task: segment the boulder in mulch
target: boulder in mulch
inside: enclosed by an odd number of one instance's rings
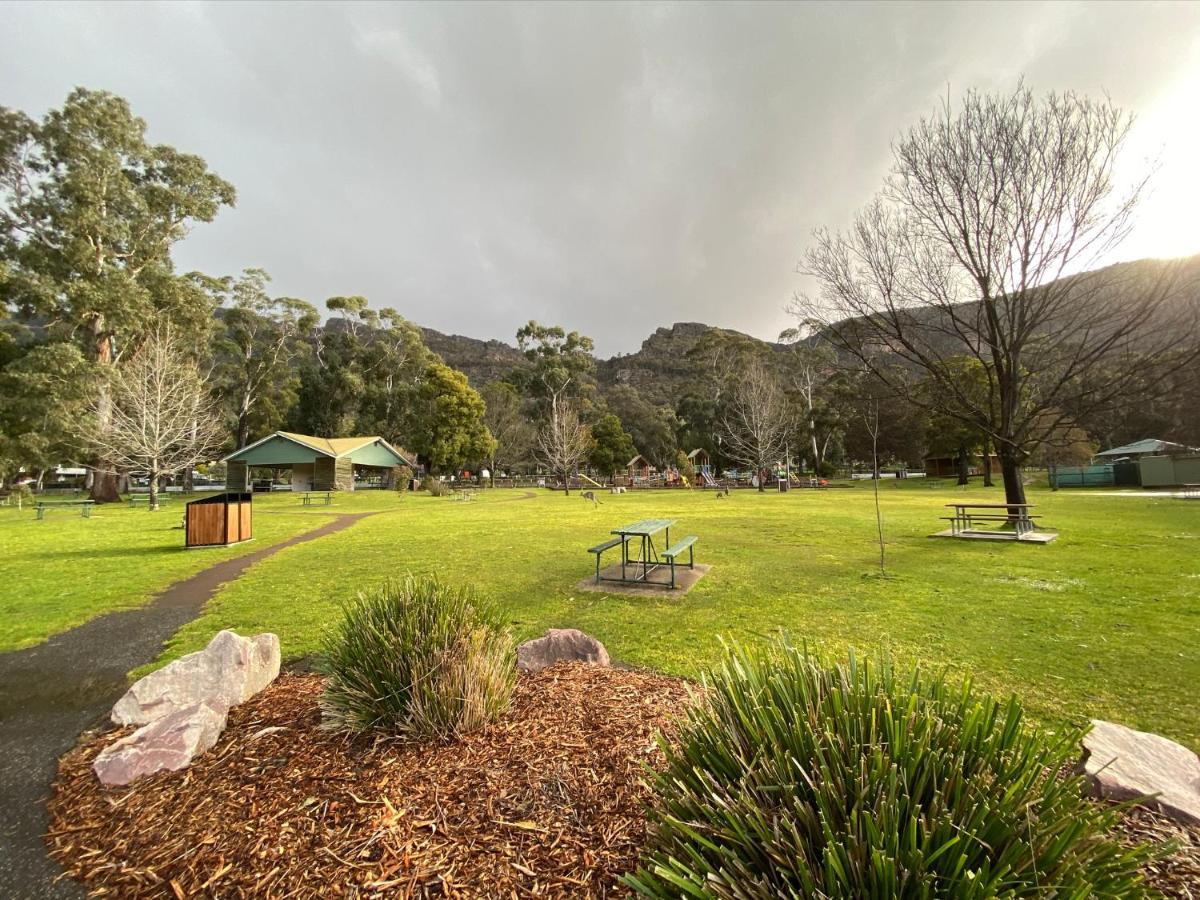
[[[229,707],[220,701],[204,701],[177,710],[159,718],[102,750],[93,762],[93,769],[102,784],[109,786],[124,786],[141,777],[163,771],[175,771],[190,765],[193,759],[213,747],[225,727]]]
[[[548,629],[543,637],[524,642],[517,649],[517,664],[520,671],[530,673],[537,672],[559,662],[578,662],[605,667],[610,665],[609,655],[603,644],[596,639],[576,629]]]
[[[111,717],[114,723],[144,725],[164,716],[206,700],[229,707],[243,702],[266,687],[278,676],[280,669],[280,647],[277,635],[264,633],[248,639],[224,629],[215,636],[204,650],[186,655],[137,681],[114,706]]]
[[[1114,723],[1093,720],[1091,731],[1085,737],[1083,743],[1086,754],[1084,769],[1097,795],[1114,800],[1127,800],[1157,794],[1144,804],[1180,821],[1200,825],[1200,757],[1189,749],[1155,734],[1137,731]]]

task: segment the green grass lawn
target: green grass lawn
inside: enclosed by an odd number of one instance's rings
[[[1030,499],[1062,537],[1046,546],[930,539],[947,502],[961,496],[956,487],[928,490],[915,481],[882,487],[889,577],[878,577],[871,486],[760,495],[745,490],[718,501],[712,493],[664,492],[605,495],[598,510],[578,497],[542,492],[529,501],[512,491],[493,491],[475,504],[418,496],[398,500],[398,513],[367,519],[341,534],[280,553],[221,591],[205,615],[179,633],[167,656],[198,649],[219,627],[277,631],[289,658],[314,653],[340,602],[392,574],[433,572],[473,584],[502,603],[522,639],[552,626],[580,628],[602,639],[616,659],[692,676],[718,657],[721,638],[755,638],[781,630],[830,650],[887,648],[897,658],[969,673],[989,689],[1020,694],[1034,715],[1048,723],[1106,717],[1200,747],[1200,719],[1194,703],[1200,660],[1200,504],[1167,499],[1113,497],[1033,489]],[[586,549],[617,524],[651,515],[677,518],[677,535],[698,534],[698,559],[713,565],[711,573],[685,597],[623,597],[577,591],[574,586],[593,571]],[[971,487],[972,500],[1003,499],[999,491]]]
[[[32,503],[21,509],[0,505],[0,652],[29,646],[102,613],[143,605],[161,589],[218,561],[241,555],[315,528],[328,521],[328,513],[343,507],[300,507],[296,497],[280,494],[255,497],[254,540],[234,547],[185,550],[183,532],[179,527],[183,504],[175,497],[159,511],[110,505],[97,507],[90,519],[82,519],[76,509],[50,510],[43,521],[37,521]],[[394,504],[393,497],[366,494],[354,498],[354,512]]]
[[[780,630],[830,650],[887,648],[897,659],[968,672],[987,689],[1019,693],[1037,719],[1052,723],[1100,717],[1161,733],[1200,749],[1200,718],[1193,702],[1200,664],[1200,503],[1033,488],[1030,499],[1061,538],[1046,546],[931,539],[947,502],[962,495],[955,486],[929,490],[916,481],[882,486],[889,577],[878,577],[871,486],[760,495],[744,490],[722,500],[703,492],[645,492],[603,497],[598,509],[574,495],[497,490],[472,503],[378,493],[339,497],[335,511],[388,510],[329,537],[282,551],[221,590],[202,617],[179,632],[163,659],[199,648],[220,628],[278,632],[289,659],[314,653],[343,600],[391,575],[432,572],[474,584],[504,605],[520,638],[539,634],[547,627],[579,627],[603,640],[617,660],[694,676],[719,655],[721,638],[757,638]],[[183,553],[174,513],[148,530],[148,512],[104,509],[94,519],[15,523],[7,509],[0,520],[0,564],[5,570],[4,637],[9,647],[29,642],[107,608],[143,602],[150,592],[231,551]],[[586,549],[618,524],[649,516],[677,518],[676,534],[698,534],[698,560],[714,567],[687,596],[621,597],[575,590],[593,569]],[[256,501],[256,541],[251,548],[317,524],[324,507],[301,511],[295,498],[275,496]],[[1000,500],[1001,493],[972,486],[972,500]]]

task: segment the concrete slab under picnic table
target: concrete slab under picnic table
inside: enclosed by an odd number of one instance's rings
[[[1000,541],[1045,544],[1055,540],[1058,536],[1057,532],[1028,532],[1016,537],[1013,532],[1000,530],[990,531],[981,530],[973,531],[947,529],[935,533],[930,537],[940,537],[973,540]]]
[[[576,590],[623,595],[663,597],[681,596],[686,593],[707,574],[712,566],[704,564],[696,564],[694,568],[688,568],[686,564],[676,564],[675,575],[676,588],[670,589],[670,566],[663,563],[653,567],[648,577],[648,582],[620,582],[622,566],[619,562],[601,569],[601,577],[618,580],[596,582],[594,574],[577,584]],[[631,574],[640,563],[630,562],[626,568]]]

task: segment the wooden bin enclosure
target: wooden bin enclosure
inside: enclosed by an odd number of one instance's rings
[[[250,540],[252,536],[252,494],[242,492],[231,492],[201,498],[187,503],[185,517],[186,547],[223,546]]]

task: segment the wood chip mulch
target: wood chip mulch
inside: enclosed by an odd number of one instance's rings
[[[689,695],[685,682],[645,672],[561,665],[518,680],[512,708],[500,721],[458,743],[434,745],[338,734],[319,729],[320,675],[282,675],[271,687],[230,713],[229,725],[216,746],[185,771],[151,776],[125,789],[104,789],[90,767],[99,750],[130,729],[89,734],[60,761],[47,840],[52,855],[97,896],[160,897],[605,897],[627,894],[616,879],[636,866],[644,836],[642,766],[663,763],[653,734],[671,730]],[[1124,815],[1121,839],[1175,845],[1175,852],[1145,870],[1150,884],[1169,897],[1200,900],[1200,830],[1139,807]]]
[[[348,736],[320,730],[317,702],[323,680],[317,675],[283,675],[268,689],[230,712],[229,725],[216,746],[183,772],[154,775],[123,789],[103,789],[90,768],[97,753],[122,731],[88,736],[60,761],[47,839],[52,856],[97,894],[125,897],[193,897],[522,896],[601,897],[626,894],[616,877],[635,868],[644,835],[642,767],[663,762],[653,735],[670,727],[689,696],[685,682],[645,672],[561,665],[518,680],[511,710],[498,722],[458,743],[435,745]]]

